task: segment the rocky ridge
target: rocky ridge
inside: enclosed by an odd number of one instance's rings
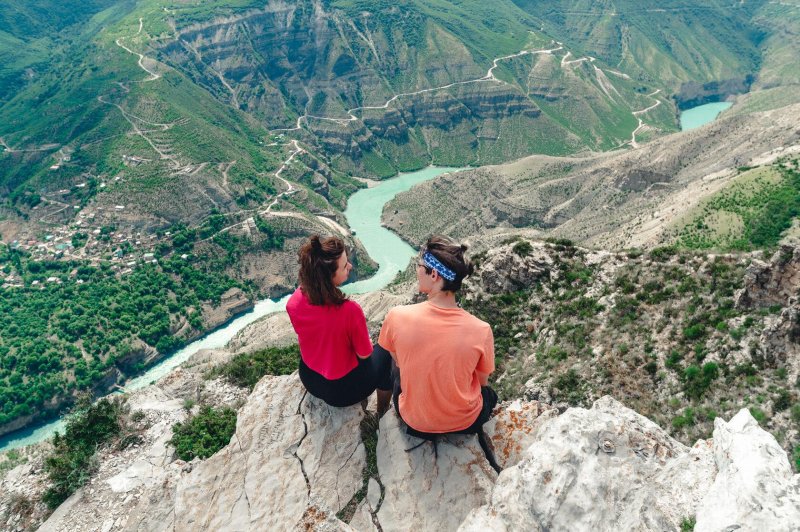
[[[305,394],[296,376],[264,377],[240,411],[236,433],[228,446],[210,459],[186,463],[175,459],[164,443],[170,417],[180,419],[180,403],[150,391],[131,398],[138,408],[167,417],[151,426],[147,441],[126,455],[107,457],[96,479],[63,504],[39,530],[261,530],[268,528],[319,530],[405,530],[409,528],[453,530],[610,530],[614,529],[653,530],[677,529],[696,515],[696,530],[730,530],[732,526],[748,529],[768,523],[770,530],[791,530],[800,517],[800,475],[793,475],[786,456],[774,439],[744,410],[727,423],[718,418],[713,440],[702,440],[688,449],[653,423],[606,396],[589,408],[571,408],[562,413],[534,402],[518,401],[501,405],[487,430],[504,470],[498,477],[487,463],[473,436],[446,437],[435,458],[429,444],[410,452],[404,451],[417,442],[404,434],[397,417],[391,412],[381,420],[377,448],[377,478],[362,479],[366,454],[357,429],[365,414],[362,408],[334,409]],[[348,524],[336,516],[366,480],[369,490]],[[3,481],[4,492],[15,491],[32,469],[26,464],[10,472]],[[20,531],[12,517],[5,525]]]
[[[793,105],[779,110],[721,119],[696,130],[663,137],[631,151],[599,154],[583,157],[559,158],[532,156],[509,164],[483,167],[441,177],[399,195],[385,206],[384,222],[410,242],[419,242],[432,231],[461,238],[493,231],[507,231],[511,228],[532,228],[543,234],[569,238],[577,242],[604,249],[657,246],[666,240],[665,231],[676,218],[722,187],[736,175],[738,167],[768,164],[779,157],[800,152],[800,134],[796,127],[800,105]]]

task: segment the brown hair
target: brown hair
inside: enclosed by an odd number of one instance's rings
[[[459,244],[447,237],[439,235],[433,235],[428,240],[422,249],[422,253],[428,251],[447,267],[455,272],[456,276],[453,282],[443,278],[444,284],[442,290],[455,292],[460,289],[463,279],[467,277],[473,273],[474,268],[470,261],[466,259],[464,255],[468,248],[467,244]]]
[[[347,298],[344,294],[333,282],[333,276],[337,270],[339,257],[346,251],[343,241],[337,237],[322,238],[318,235],[312,235],[307,242],[302,245],[298,253],[298,261],[300,265],[299,274],[299,283],[302,290],[312,305],[340,305],[345,302]]]

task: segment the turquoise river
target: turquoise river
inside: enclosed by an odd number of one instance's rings
[[[680,116],[681,131],[686,131],[700,127],[715,120],[720,113],[734,105],[730,102],[716,102],[702,105],[683,111]]]

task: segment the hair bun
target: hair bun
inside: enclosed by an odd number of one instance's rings
[[[467,244],[463,243],[460,245],[460,249],[462,253],[466,252],[469,248],[469,247]]]
[[[310,238],[311,246],[313,251],[316,253],[320,252],[322,249],[322,244],[319,235],[314,234]]]

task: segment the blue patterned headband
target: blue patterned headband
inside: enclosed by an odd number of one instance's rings
[[[426,267],[430,268],[436,271],[445,279],[449,281],[454,281],[456,278],[456,273],[442,263],[432,254],[426,251],[423,255],[422,259]]]

